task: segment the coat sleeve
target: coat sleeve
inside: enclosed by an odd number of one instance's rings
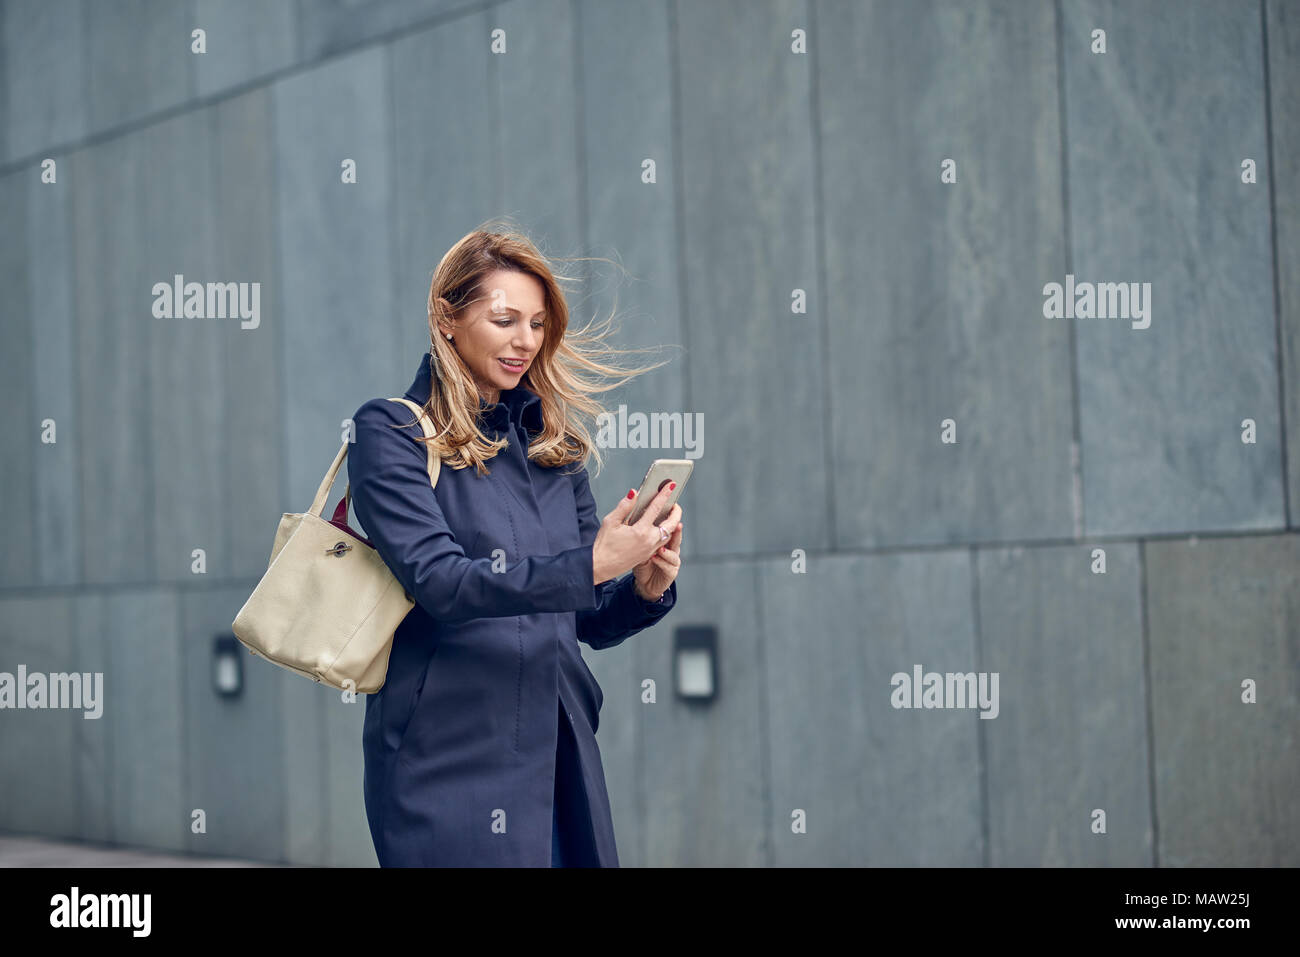
[[[597,607],[593,572],[592,542],[552,555],[526,557],[508,566],[503,572],[494,572],[491,558],[471,560],[456,541],[430,485],[425,445],[411,439],[409,430],[391,427],[405,424],[406,408],[382,398],[366,402],[353,416],[355,440],[348,453],[347,464],[354,511],[383,561],[410,595],[437,621],[453,622],[547,612],[560,613]]]
[[[618,580],[608,580],[596,586],[596,606],[576,610],[577,638],[597,650],[615,646],[661,619],[676,603],[676,580],[672,583],[658,602],[647,602],[636,594],[634,574],[630,572]],[[590,488],[588,471],[584,468],[572,475],[582,544],[590,551],[600,524],[600,517]]]

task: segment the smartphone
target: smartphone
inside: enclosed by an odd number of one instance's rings
[[[676,486],[670,494],[663,509],[654,521],[655,526],[661,524],[668,516],[673,506],[678,500],[693,469],[693,460],[679,459],[657,459],[652,462],[638,491],[635,506],[624,524],[634,524],[641,518],[652,500],[667,483],[675,482]]]

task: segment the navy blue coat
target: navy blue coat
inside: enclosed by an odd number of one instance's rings
[[[591,810],[593,835],[600,866],[618,866],[614,829],[596,737],[604,694],[580,655],[578,640],[598,650],[616,645],[662,618],[676,603],[676,582],[656,604],[637,596],[632,574],[594,585],[592,545],[601,520],[584,467],[544,468],[526,458],[527,441],[542,426],[540,397],[522,386],[502,391],[498,404],[480,407],[483,434],[510,443],[486,463],[491,475],[443,465],[436,489],[430,487],[421,427],[395,428],[412,418],[408,408],[384,398],[367,401],[353,414],[355,441],[346,459],[355,513],[365,534],[416,604],[395,632],[385,686],[367,697],[363,734],[365,810],[380,866],[550,866],[558,719],[569,721],[577,743],[578,771],[560,786],[581,789]],[[427,352],[406,397],[423,406],[430,394],[430,366]],[[496,549],[504,550],[504,571],[493,571]]]

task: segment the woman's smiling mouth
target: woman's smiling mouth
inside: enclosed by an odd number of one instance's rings
[[[522,371],[525,366],[525,360],[520,359],[511,361],[500,357],[498,361],[508,370],[512,372],[517,372]]]

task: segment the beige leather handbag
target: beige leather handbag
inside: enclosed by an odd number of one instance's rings
[[[233,632],[251,653],[293,672],[338,689],[373,694],[384,685],[394,631],[415,604],[370,543],[347,525],[350,483],[330,522],[322,518],[328,495],[348,451],[349,442],[344,442],[318,489],[309,513],[284,513],[278,527],[268,569],[232,624]],[[425,436],[433,436],[433,425],[417,404],[404,398],[394,398],[418,415]],[[436,487],[441,461],[427,442],[430,487]]]

